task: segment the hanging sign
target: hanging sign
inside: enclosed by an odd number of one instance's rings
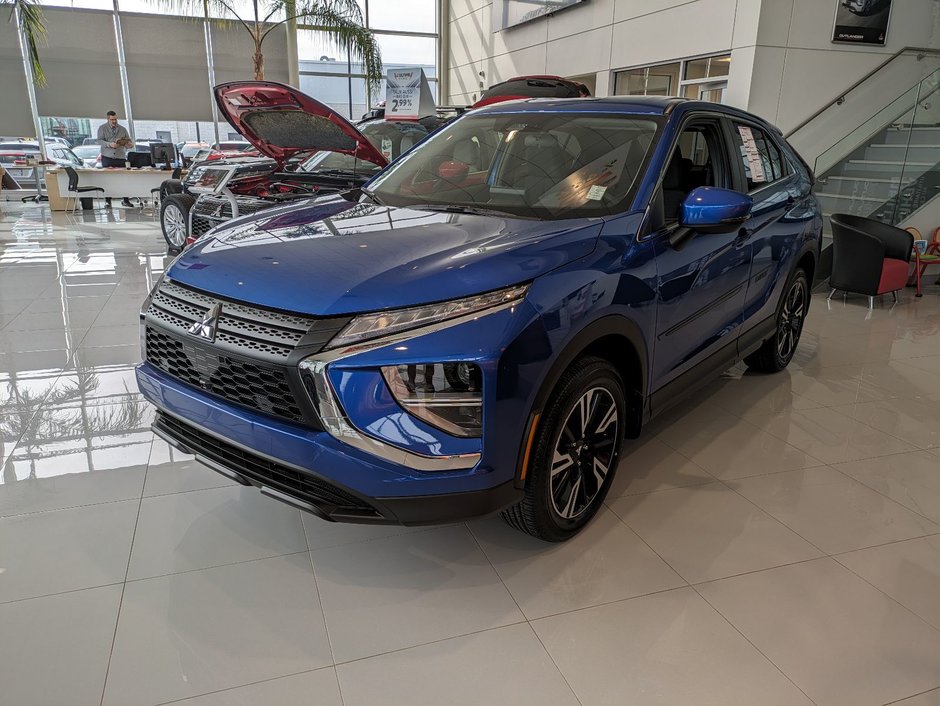
[[[857,43],[884,46],[886,42],[886,37],[891,9],[892,0],[840,0],[836,13],[832,42],[838,42]]]
[[[434,115],[436,111],[434,100],[423,68],[411,68],[409,69],[388,69],[386,80],[386,102],[385,115],[386,119],[416,119]]]

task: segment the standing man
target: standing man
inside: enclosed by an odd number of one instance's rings
[[[119,125],[115,111],[107,111],[107,122],[98,127],[97,140],[101,148],[101,159],[102,167],[125,167],[127,148],[131,143],[129,134],[126,128]],[[126,197],[122,201],[123,206],[133,206]],[[106,198],[107,207],[111,207],[111,198]]]

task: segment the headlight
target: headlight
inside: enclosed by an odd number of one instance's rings
[[[383,367],[382,373],[396,401],[408,412],[431,425],[456,436],[467,437],[479,437],[482,432],[482,372],[476,364],[458,363],[403,365]]]
[[[393,334],[482,311],[500,305],[522,299],[528,288],[527,284],[512,287],[471,297],[441,303],[362,315],[357,316],[329,343],[328,348],[334,348]]]

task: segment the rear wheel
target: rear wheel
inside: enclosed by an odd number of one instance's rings
[[[802,331],[809,304],[809,285],[806,273],[801,267],[792,274],[778,308],[775,333],[756,352],[745,358],[745,362],[750,368],[759,372],[772,373],[785,369],[794,356]]]
[[[567,540],[586,526],[602,504],[616,470],[623,435],[626,407],[623,384],[617,370],[605,359],[589,357],[578,361],[567,370],[558,383],[537,430],[533,448],[536,452],[527,473],[525,496],[518,504],[502,512],[502,516],[511,526],[547,541],[558,542]]]
[[[177,251],[182,250],[185,245],[188,232],[188,217],[190,209],[196,200],[191,196],[181,193],[168,195],[161,203],[160,216],[161,229],[169,248]]]

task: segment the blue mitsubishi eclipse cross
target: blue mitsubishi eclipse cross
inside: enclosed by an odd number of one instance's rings
[[[548,541],[563,541],[582,529],[600,507],[615,475],[622,439],[636,437],[647,420],[740,359],[760,373],[783,370],[795,353],[809,304],[822,224],[809,170],[775,127],[750,114],[720,105],[662,97],[509,101],[470,112],[420,143],[358,190],[271,209],[223,224],[172,263],[145,303],[141,315],[144,362],[136,369],[140,390],[158,409],[154,432],[225,476],[328,520],[367,523],[438,524],[500,511],[509,524]],[[355,129],[336,115],[316,116],[292,108],[291,88],[268,82],[247,85],[233,103],[257,140],[355,151]],[[264,115],[280,110],[277,123]]]

